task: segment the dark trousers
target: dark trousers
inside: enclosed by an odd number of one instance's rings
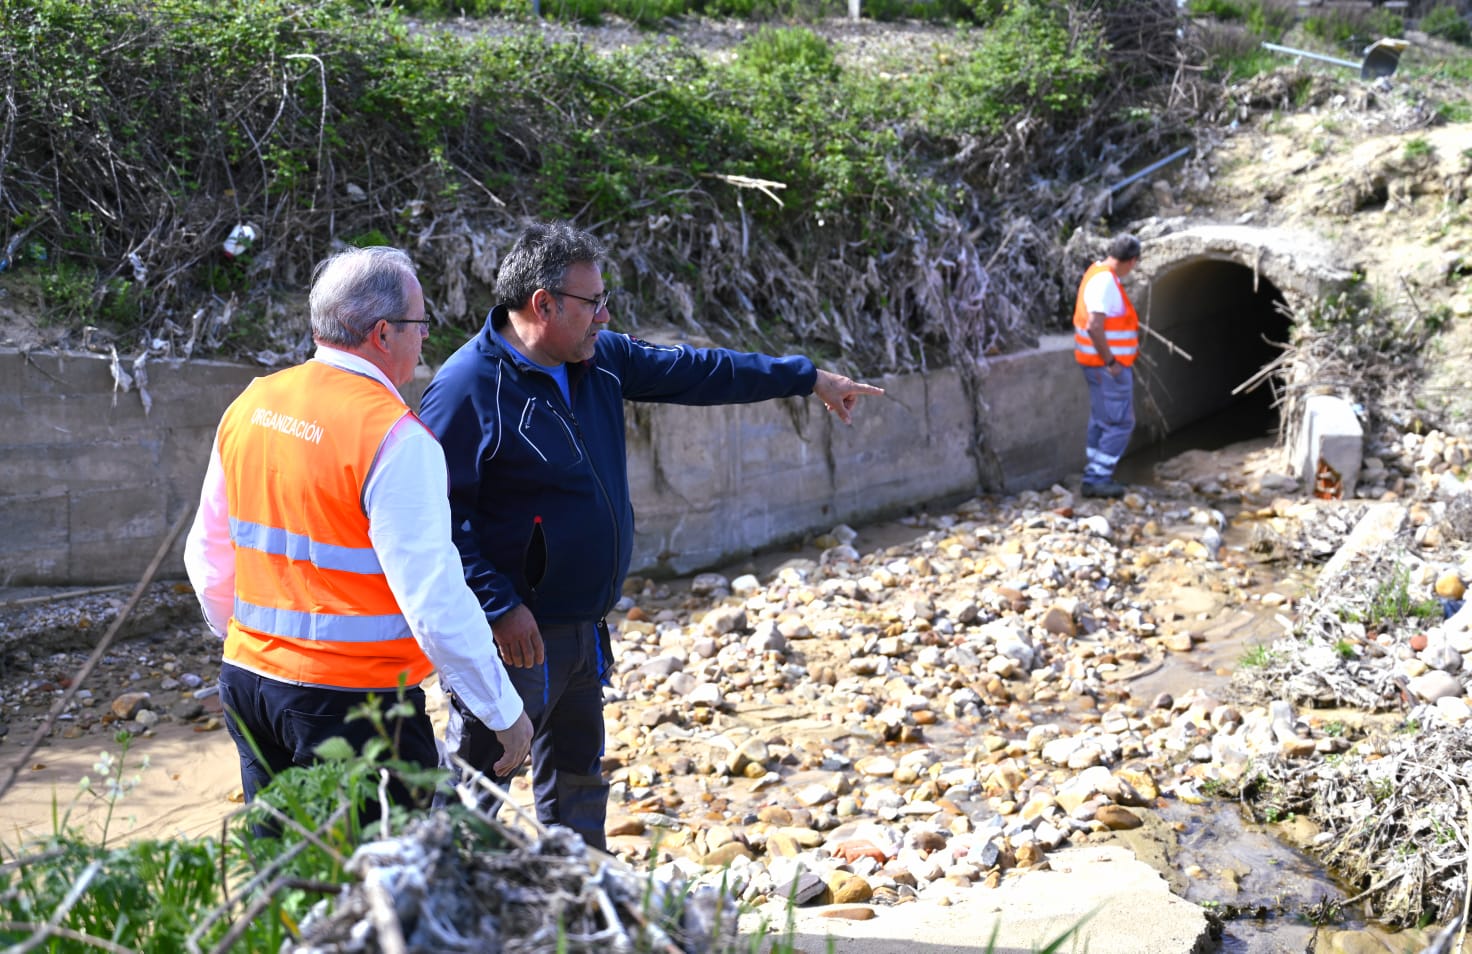
[[[263,677],[227,662],[222,665],[219,684],[226,725],[238,749],[245,800],[249,802],[275,775],[292,766],[308,766],[318,761],[313,750],[331,737],[343,737],[357,752],[377,733],[369,719],[346,720],[349,712],[371,698],[377,698],[381,712],[386,712],[399,701],[397,692],[350,691],[300,686]],[[414,706],[415,714],[409,718],[387,720],[385,724],[397,758],[429,769],[440,763],[432,725],[426,713],[424,691],[415,687],[406,690],[403,698]],[[407,807],[419,807],[403,785],[394,779],[387,790],[392,801]],[[373,798],[359,817],[365,824],[378,818],[378,801]]]
[[[600,772],[604,738],[602,685],[611,663],[611,647],[606,624],[541,625],[545,662],[530,668],[506,667],[511,681],[521,698],[534,731],[531,753],[533,787],[537,817],[544,825],[560,824],[577,832],[588,846],[606,851],[605,819],[609,787]],[[446,737],[447,749],[504,788],[511,778],[495,776],[491,768],[505,751],[492,731],[453,698]],[[475,790],[479,808],[492,813],[498,808],[496,799],[482,789]],[[465,772],[456,766],[456,782],[463,780]]]

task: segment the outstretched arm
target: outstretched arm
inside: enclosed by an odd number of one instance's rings
[[[884,393],[883,389],[872,385],[856,382],[846,376],[818,369],[812,392],[821,399],[829,410],[837,415],[844,424],[851,424],[851,413],[857,402],[860,395],[880,395]]]

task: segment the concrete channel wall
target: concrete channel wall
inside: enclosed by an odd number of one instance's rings
[[[634,567],[640,571],[688,572],[837,525],[903,513],[930,501],[975,494],[985,471],[994,491],[1046,486],[1081,467],[1087,396],[1064,338],[1053,338],[1034,351],[992,359],[981,369],[978,406],[974,408],[955,370],[887,377],[885,397],[862,401],[852,428],[840,425],[812,398],[713,408],[629,405],[629,467],[638,522]],[[0,351],[0,585],[82,585],[132,582],[141,577],[176,519],[195,505],[216,424],[224,408],[261,369],[208,361],[148,364],[145,392],[116,390],[108,358],[95,355]],[[159,572],[160,578],[182,578],[182,540],[175,544]],[[981,472],[973,455],[976,421],[984,430]],[[422,380],[407,395],[416,404]]]

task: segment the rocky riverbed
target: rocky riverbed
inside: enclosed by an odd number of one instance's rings
[[[1472,613],[1445,620],[1472,574],[1468,497],[1459,478],[1472,455],[1456,437],[1379,434],[1355,501],[1313,500],[1264,441],[1178,457],[1157,467],[1157,480],[1117,501],[1083,500],[1064,486],[1005,497],[980,497],[860,531],[841,526],[792,550],[684,580],[630,579],[618,611],[618,668],[608,698],[607,770],[612,780],[611,849],[628,860],[694,881],[725,881],[752,905],[787,897],[858,919],[890,906],[1003,884],[1066,848],[1119,841],[1164,869],[1175,891],[1232,918],[1314,914],[1343,927],[1340,905],[1377,879],[1351,862],[1343,844],[1359,836],[1335,824],[1333,806],[1311,806],[1315,784],[1355,801],[1344,775],[1367,763],[1406,764],[1395,739],[1430,739],[1469,720],[1464,655],[1472,651]],[[146,735],[169,721],[215,731],[220,719],[194,693],[217,673],[219,647],[198,624],[188,587],[157,583],[57,725],[58,737],[100,737],[122,726]],[[117,590],[67,599],[20,592],[3,609],[2,750],[23,746],[128,594]],[[1228,797],[1240,798],[1261,821],[1351,871],[1348,885],[1321,884],[1286,903],[1282,888],[1220,858],[1181,866],[1182,837],[1223,825],[1240,833],[1245,823]],[[1366,892],[1369,916],[1444,921],[1467,870],[1422,861],[1399,894]],[[1354,921],[1331,942],[1344,950],[1420,950],[1431,931],[1388,935]],[[1422,609],[1390,621],[1374,601],[1392,596]],[[1360,793],[1390,814],[1396,801]]]

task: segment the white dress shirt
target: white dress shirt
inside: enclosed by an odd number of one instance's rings
[[[389,431],[364,487],[370,538],[387,582],[417,642],[439,671],[441,683],[493,731],[508,728],[521,716],[523,705],[496,650],[492,632],[476,597],[465,582],[460,558],[451,536],[447,472],[442,449],[430,432],[408,413]],[[224,639],[234,603],[234,551],[230,536],[226,485],[217,435],[212,447],[198,511],[186,542],[184,563],[212,632]],[[320,344],[312,360],[370,376],[398,394],[381,370],[362,357]]]

